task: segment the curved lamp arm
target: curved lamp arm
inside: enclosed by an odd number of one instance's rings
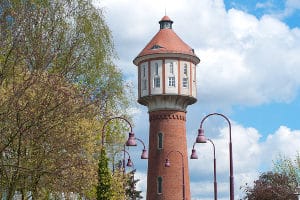
[[[206,115],[201,121],[200,125],[200,129],[204,130],[202,128],[204,122],[207,118],[211,116],[216,115],[223,117],[228,123],[229,127],[229,131],[230,135],[229,134],[230,139],[229,137],[230,141],[231,141],[231,124],[229,119],[224,115],[220,113],[213,113]]]
[[[142,143],[143,147],[142,154],[141,155],[141,159],[148,159],[148,153],[145,146],[144,142],[140,139],[138,138],[134,138],[137,140]]]
[[[109,121],[110,122],[112,120],[116,119],[120,119],[125,121],[130,127],[129,137],[126,143],[126,146],[136,146],[136,144],[133,131],[132,130],[132,126],[130,122],[126,119],[123,117],[113,117],[109,119],[103,124],[101,135],[102,133],[102,142],[101,140],[102,147],[104,146],[105,134],[105,128]]]

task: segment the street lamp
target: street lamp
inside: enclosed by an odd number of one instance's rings
[[[214,200],[217,200],[217,188],[216,171],[216,161],[215,150],[215,146],[212,140],[208,138],[206,139],[203,135],[202,138],[201,143],[206,143],[208,141],[213,145],[213,149],[214,165]],[[190,159],[198,159],[197,153],[196,152],[195,147],[196,141],[193,145],[192,153],[190,157]]]
[[[126,146],[135,146],[137,145],[135,140],[135,136],[132,130],[132,126],[130,122],[126,119],[122,117],[113,117],[111,118],[106,121],[105,122],[102,128],[102,147],[104,146],[105,132],[105,127],[110,121],[115,119],[119,119],[123,120],[129,124],[130,128],[129,136],[127,141],[126,142]]]
[[[125,169],[125,153],[127,153],[129,157],[128,161],[126,166],[132,167],[131,166],[132,166],[132,162],[131,162],[129,153],[125,150],[126,142],[123,146],[123,150],[115,152],[113,156],[113,172],[114,170],[114,162],[115,158],[114,160],[116,154],[122,151],[124,152],[123,159],[123,168]],[[141,159],[148,159],[148,153],[145,146],[144,142],[140,139],[138,138],[134,138],[137,140],[142,143],[143,147],[142,153],[141,155]],[[128,164],[131,163],[130,166]],[[125,170],[124,171],[125,174]]]
[[[202,120],[200,125],[200,129],[198,131],[198,135],[196,139],[196,143],[202,143],[204,142],[200,142],[205,140],[204,130],[202,127],[204,121],[209,117],[213,115],[217,115],[222,117],[228,122],[229,128],[229,148],[230,166],[230,200],[234,200],[234,183],[233,168],[233,164],[232,147],[231,129],[231,124],[229,120],[225,115],[218,113],[213,113],[206,115]]]
[[[134,138],[137,140],[142,143],[143,147],[142,154],[141,155],[141,159],[148,159],[148,153],[145,146],[144,142],[140,139],[138,138]]]
[[[184,169],[184,164],[183,155],[180,151],[176,150],[177,151],[169,151],[166,157],[165,163],[165,167],[170,167],[171,165],[169,158],[168,158],[170,154],[174,152],[175,154],[176,152],[180,154],[182,159],[182,190],[183,200],[185,200],[185,184]]]
[[[122,161],[123,169],[123,174],[125,174],[125,156],[127,153],[128,157],[128,158],[126,166],[128,167],[132,167],[133,165],[133,163],[130,156],[129,152],[124,149],[123,150],[115,152],[113,156],[113,174],[115,170],[114,162],[115,158],[115,156],[116,154],[123,151],[124,152],[123,163]]]

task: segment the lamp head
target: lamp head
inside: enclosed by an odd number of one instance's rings
[[[169,159],[166,159],[165,163],[165,167],[170,167],[171,166],[170,163]]]
[[[196,139],[196,143],[206,143],[207,141],[207,140],[204,134],[204,129],[200,128],[199,130],[198,128],[198,135]]]
[[[130,158],[128,158],[127,165],[125,166],[132,167],[133,165],[133,164]]]
[[[129,137],[126,143],[126,146],[137,146],[136,139],[135,141],[135,136],[133,132],[130,132],[129,135]]]
[[[144,149],[142,150],[141,159],[148,159],[148,153],[146,149]]]
[[[190,159],[198,159],[198,156],[195,149],[192,149],[192,153],[190,157]]]

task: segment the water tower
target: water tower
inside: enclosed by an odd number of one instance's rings
[[[148,107],[150,127],[149,134],[149,152],[147,182],[147,200],[157,200],[161,199],[168,200],[191,199],[189,182],[187,144],[186,139],[186,112],[187,106],[196,102],[196,65],[201,61],[195,54],[193,49],[182,40],[178,36],[172,29],[173,22],[168,16],[164,16],[159,22],[160,28],[158,32],[132,62],[138,67],[138,102],[143,105]],[[169,158],[170,167],[165,167],[165,160]]]

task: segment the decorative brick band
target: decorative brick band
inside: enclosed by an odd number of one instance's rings
[[[149,117],[149,121],[158,120],[168,119],[173,120],[179,120],[186,121],[185,113],[184,115],[183,115],[179,113],[173,114],[160,113],[156,113],[154,114],[150,113]]]

